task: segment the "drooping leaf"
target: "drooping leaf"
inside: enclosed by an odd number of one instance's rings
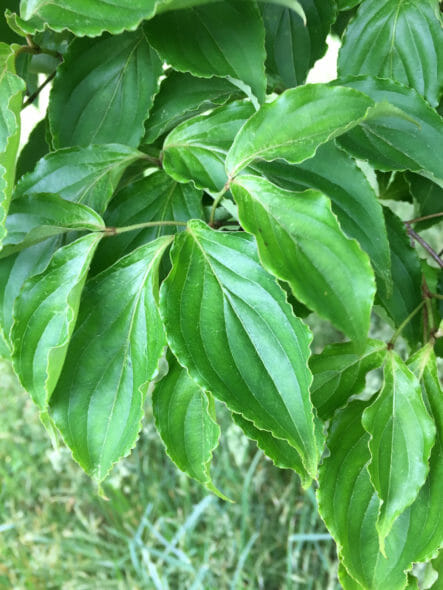
[[[315,191],[296,193],[279,188],[260,176],[240,175],[232,186],[234,197],[239,207],[239,216],[242,226],[256,237],[261,259],[265,267],[279,278],[288,282],[297,299],[330,321],[350,337],[361,344],[365,342],[369,328],[370,315],[375,289],[373,273],[366,255],[354,240],[348,239],[342,232],[332,212],[329,200],[323,195]]]
[[[297,165],[290,165],[282,161],[266,162],[253,165],[265,176],[274,183],[288,190],[301,191],[307,188],[316,189],[328,196],[331,200],[333,212],[336,214],[341,227],[349,237],[355,238],[370,257],[378,279],[384,281],[387,290],[391,290],[390,253],[382,207],[378,201],[376,194],[365,175],[350,156],[333,142],[329,142],[318,149],[315,156]]]
[[[382,341],[374,340],[368,340],[364,351],[357,350],[354,344],[349,342],[332,344],[327,347],[319,354],[312,356],[309,363],[310,368],[313,374],[313,383],[311,387],[311,398],[320,416],[324,420],[330,419],[336,411],[345,405],[351,396],[361,393],[365,385],[365,379],[368,372],[381,366],[386,353],[386,345]]]
[[[371,0],[365,0],[361,5],[356,17],[347,29],[339,56],[338,66],[340,75],[368,75],[395,80],[415,89],[434,106],[438,104],[443,82],[443,33],[438,0],[387,0],[382,3],[375,3]]]
[[[4,225],[14,185],[16,161],[19,146],[20,132],[20,113],[22,102],[22,96],[25,86],[23,80],[15,74],[15,53],[12,47],[0,42],[0,247],[5,234]]]
[[[319,454],[314,427],[314,416],[309,396],[310,374],[307,365],[309,353],[309,333],[307,328],[294,316],[282,290],[259,263],[253,238],[241,233],[230,234],[215,231],[197,220],[189,222],[187,231],[178,235],[172,253],[173,268],[161,289],[160,305],[169,344],[175,355],[201,387],[209,390],[233,411],[241,414],[261,429],[268,430],[276,437],[288,441],[298,452],[309,475],[315,477]]]
[[[382,283],[378,285],[376,302],[381,303],[397,327],[419,306],[422,300],[421,286],[422,276],[419,259],[406,232],[404,224],[390,209],[385,208],[385,216],[391,251],[393,289],[389,295]],[[421,314],[416,314],[403,329],[402,335],[414,346],[422,340],[422,329]]]
[[[55,147],[85,146],[93,144],[119,143],[134,147],[138,146],[144,133],[144,124],[159,86],[159,78],[162,72],[162,64],[154,50],[150,46],[142,28],[137,31],[116,36],[104,36],[97,39],[76,39],[71,45],[63,63],[58,70],[53,85],[49,107],[49,120],[53,141]]]
[[[239,92],[230,82],[223,78],[198,78],[186,73],[172,71],[161,85],[160,90],[154,101],[153,107],[145,124],[146,132],[143,142],[148,144],[153,142],[159,137],[172,129],[185,120],[200,113],[214,108],[219,105],[223,104],[232,96]]]
[[[302,0],[306,24],[301,16],[290,8],[269,3],[262,4],[261,9],[266,31],[267,69],[280,80],[284,88],[291,88],[303,84],[309,71],[316,61],[323,56],[327,49],[326,39],[335,16],[335,4],[329,0]]]
[[[51,400],[51,414],[66,443],[72,451],[74,458],[90,476],[101,482],[117,460],[128,454],[134,445],[140,429],[143,412],[143,403],[148,383],[154,375],[165,344],[165,338],[157,307],[158,285],[158,267],[161,257],[171,241],[171,237],[163,237],[139,248],[86,283],[82,298],[76,328],[72,336],[63,370]]]
[[[209,113],[194,117],[184,122],[174,129],[166,138],[163,149],[163,163],[165,171],[179,182],[187,182],[192,181],[197,187],[213,193],[217,193],[222,190],[228,179],[225,169],[225,163],[226,155],[237,133],[244,123],[254,112],[251,102],[239,101],[218,108]]]
[[[98,145],[63,149],[49,154],[40,160],[33,171],[22,177],[15,188],[14,199],[26,195],[30,196],[41,193],[54,193],[67,200],[90,206],[100,214],[104,212],[111,197],[125,169],[144,155],[136,150],[122,145],[113,144],[109,145]]]
[[[391,351],[387,356],[384,371],[384,385],[376,399],[363,413],[362,422],[365,429],[370,435],[369,447],[372,456],[368,468],[372,482],[382,503],[377,522],[377,528],[381,550],[384,554],[385,540],[393,525],[400,515],[416,498],[420,489],[425,482],[429,469],[428,461],[435,438],[435,426],[424,405],[419,381],[395,352]]]
[[[91,260],[98,242],[102,236],[98,233],[91,233],[57,250],[44,272],[29,279],[25,282],[14,305],[14,322],[12,327],[11,338],[13,345],[12,357],[15,370],[23,386],[29,393],[41,411],[47,411],[48,403],[62,369],[71,335],[74,329],[83,288]]]
[[[152,396],[153,410],[157,429],[165,445],[167,453],[178,468],[202,484],[209,490],[224,498],[222,494],[215,488],[210,475],[210,466],[213,452],[218,445],[220,429],[216,421],[214,401],[189,377],[185,369],[178,364],[173,355],[169,354],[167,358],[170,372],[155,386]]]
[[[262,106],[240,130],[227,156],[226,167],[229,177],[233,177],[254,160],[259,159],[270,161],[281,158],[291,163],[299,163],[313,156],[320,145],[343,133],[356,125],[367,116],[368,112],[375,104],[369,97],[357,91],[342,87],[333,87],[322,84],[302,86],[285,91],[272,102]]]
[[[266,90],[266,80],[264,67],[265,57],[265,31],[256,3],[233,0],[225,0],[220,2],[203,5],[159,15],[146,25],[149,40],[166,62],[176,70],[190,73],[196,76],[209,78],[215,76],[226,77],[241,87],[246,85],[259,100],[263,102]]]
[[[361,126],[340,137],[339,142],[349,151],[361,159],[366,159],[379,170],[410,170],[418,172],[425,172],[441,182],[443,178],[443,159],[435,157],[443,141],[443,119],[416,91],[389,80],[365,77],[340,80],[338,84],[344,84],[367,94],[376,102],[386,101],[403,111],[409,118],[396,117],[389,115],[365,120]]]
[[[204,214],[202,206],[202,192],[196,189],[190,184],[179,184],[161,170],[120,190],[112,201],[105,217],[107,227],[123,227],[151,221],[187,221],[194,218],[203,218]],[[101,270],[112,264],[122,256],[134,249],[163,235],[175,233],[182,230],[181,226],[153,226],[124,233],[117,235],[111,239],[102,241],[95,256],[93,266],[94,272]]]
[[[303,486],[306,490],[310,485],[312,481],[312,477],[307,473],[300,456],[294,447],[284,440],[276,438],[268,431],[258,429],[251,421],[247,420],[240,414],[232,413],[233,420],[242,430],[248,438],[255,441],[257,445],[274,464],[276,466],[282,469],[289,469],[295,471],[300,477]]]
[[[104,223],[100,216],[93,210],[83,205],[67,201],[54,194],[47,195],[45,194],[24,196],[12,201],[8,217],[6,222],[7,234],[2,251],[0,253],[0,259],[48,238],[72,230],[104,231]]]

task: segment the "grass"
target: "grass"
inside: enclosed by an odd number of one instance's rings
[[[237,590],[241,589],[260,590],[335,590],[340,587],[336,578],[336,561],[334,544],[317,514],[313,489],[303,492],[296,474],[276,469],[252,443],[248,442],[220,407],[218,412],[224,434],[215,458],[213,472],[216,483],[235,503],[224,503],[178,472],[166,456],[153,424],[149,404],[144,428],[136,450],[116,467],[103,488],[108,500],[99,497],[93,485],[72,460],[66,448],[52,449],[31,402],[18,385],[7,363],[1,362],[0,369],[0,588],[19,590]]]

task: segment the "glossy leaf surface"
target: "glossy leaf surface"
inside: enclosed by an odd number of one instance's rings
[[[233,193],[239,208],[239,217],[244,228],[256,237],[261,259],[265,267],[279,278],[288,282],[295,296],[303,303],[330,321],[349,336],[361,344],[365,341],[369,328],[370,312],[375,291],[373,275],[368,259],[356,242],[347,238],[342,232],[332,212],[329,200],[323,195],[315,191],[296,193],[284,190],[257,176],[241,175],[232,186]]]
[[[87,283],[83,295],[76,327],[70,343],[64,367],[51,401],[51,414],[66,443],[70,448],[75,459],[87,473],[99,481],[103,480],[115,462],[130,452],[137,439],[143,414],[143,403],[148,383],[154,375],[165,343],[163,329],[157,309],[158,279],[158,267],[161,257],[171,241],[171,237],[163,237],[136,250]]]
[[[28,391],[40,410],[45,411],[62,369],[71,335],[74,329],[82,292],[92,257],[101,235],[93,232],[72,243],[57,250],[44,272],[29,279],[25,282],[14,305],[14,320],[11,336],[13,347],[13,361],[15,370],[24,388]]]
[[[169,344],[175,355],[201,387],[209,390],[233,411],[241,414],[261,429],[270,431],[274,436],[288,441],[299,452],[308,475],[315,476],[319,454],[314,431],[314,418],[309,395],[311,376],[307,366],[309,339],[308,329],[295,317],[283,293],[274,280],[259,264],[253,239],[245,235],[222,233],[212,230],[200,221],[193,221],[188,224],[188,230],[177,236],[172,255],[173,269],[161,288],[161,309]]]
[[[124,34],[116,37],[104,36],[97,39],[78,39],[73,42],[63,64],[58,70],[52,89],[49,110],[49,120],[54,147],[84,146],[92,144],[118,143],[137,148],[144,133],[144,123],[158,89],[162,66],[160,59],[148,43],[144,31],[141,29],[136,32]]]

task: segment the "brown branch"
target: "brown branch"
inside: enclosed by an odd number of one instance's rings
[[[22,106],[22,110],[34,102],[41,92],[46,86],[48,84],[52,81],[56,74],[56,70],[53,71],[37,89],[35,92],[30,95],[28,99],[24,102]]]
[[[437,263],[443,269],[443,260],[439,256],[427,242],[417,233],[410,227],[409,222],[405,222],[405,223],[409,236],[419,243]]]

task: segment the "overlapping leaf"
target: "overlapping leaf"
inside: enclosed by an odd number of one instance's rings
[[[170,353],[168,357],[169,372],[155,387],[152,397],[153,410],[157,429],[165,445],[168,454],[177,467],[202,484],[209,490],[225,498],[215,487],[210,476],[210,465],[213,452],[218,445],[220,429],[216,421],[214,401],[192,380]]]
[[[406,182],[409,184],[410,190],[416,204],[417,217],[437,215],[443,213],[443,187],[420,175],[409,172],[406,176]],[[434,224],[442,221],[443,216],[435,216],[421,222],[414,226],[416,230],[424,229]]]
[[[14,200],[11,205],[8,217],[6,222],[7,234],[0,256],[2,258],[53,236],[72,230],[104,231],[104,223],[100,216],[91,209],[83,205],[67,201],[53,194],[47,195],[40,195],[24,196]]]
[[[91,233],[57,250],[44,272],[29,279],[25,282],[14,305],[14,321],[11,334],[13,349],[12,356],[15,370],[22,384],[42,411],[46,411],[50,397],[55,387],[63,366],[70,338],[74,329],[83,288],[94,251],[102,235]]]
[[[42,193],[54,193],[67,200],[88,205],[100,213],[104,212],[125,169],[131,164],[144,157],[142,153],[132,148],[116,144],[110,145],[97,145],[62,149],[47,155],[38,162],[34,170],[21,178],[16,187],[14,194],[14,199],[26,195],[30,196]]]
[[[434,106],[438,104],[443,83],[443,33],[440,16],[438,0],[387,0],[382,3],[375,3],[371,0],[365,0],[360,6],[357,16],[347,29],[342,48],[340,52],[338,65],[340,75],[360,75],[364,74],[396,80],[415,89]]]
[[[363,351],[357,350],[353,343],[336,343],[328,346],[320,353],[311,357],[309,365],[314,377],[311,389],[311,398],[321,418],[325,420],[330,419],[337,410],[345,405],[351,396],[361,393],[365,385],[365,379],[368,372],[382,365],[386,351],[386,346],[383,342],[369,339]]]
[[[197,116],[184,122],[173,130],[166,138],[163,149],[163,165],[167,173],[180,182],[187,182],[192,181],[197,187],[213,193],[217,193],[222,190],[228,179],[225,169],[225,163],[226,155],[238,131],[249,117],[254,113],[254,109],[250,102],[240,101],[220,107],[209,113]]]
[[[336,214],[341,227],[349,237],[355,238],[369,255],[377,277],[385,283],[387,291],[391,290],[390,257],[389,246],[382,209],[375,192],[362,171],[345,151],[336,146],[334,142],[329,142],[318,149],[315,156],[297,165],[290,165],[282,161],[266,162],[253,165],[273,183],[289,190],[300,191],[310,187],[322,192],[331,199],[332,210]]]
[[[329,200],[323,195],[315,191],[296,193],[279,188],[260,176],[240,175],[232,186],[234,197],[239,207],[239,218],[244,228],[255,235],[261,259],[265,267],[279,278],[288,282],[297,299],[330,321],[358,343],[364,343],[369,329],[370,313],[375,292],[373,273],[367,258],[356,242],[347,238],[342,232],[332,212]]]
[[[144,122],[152,105],[153,99],[158,90],[162,66],[160,59],[147,41],[144,31],[140,30],[114,37],[106,35],[97,39],[78,39],[73,42],[63,64],[58,70],[53,86],[49,108],[49,119],[54,147],[84,146],[92,144],[119,143],[134,147],[138,146],[144,133]]]
[[[377,523],[381,550],[384,554],[385,540],[397,518],[415,499],[427,476],[429,469],[428,461],[435,438],[435,426],[424,405],[419,381],[396,353],[390,352],[387,357],[384,372],[384,385],[376,400],[363,412],[362,421],[365,430],[371,435],[369,444],[371,459],[368,469],[372,482],[382,503]]]
[[[130,452],[136,441],[140,428],[147,385],[154,375],[165,344],[163,329],[157,308],[158,282],[158,267],[161,257],[171,241],[171,237],[162,237],[139,248],[87,283],[81,302],[77,324],[69,346],[65,364],[51,401],[51,414],[66,443],[72,451],[74,457],[87,473],[99,481],[103,480],[115,462]]]
[[[232,234],[216,232],[199,221],[190,221],[187,231],[177,236],[172,255],[173,267],[161,290],[161,310],[171,348],[181,364],[187,367],[192,378],[227,404],[232,411],[240,413],[260,429],[268,430],[276,437],[287,441],[299,452],[308,475],[315,477],[320,450],[317,445],[312,407],[309,397],[311,376],[307,366],[309,351],[309,331],[293,314],[284,294],[274,280],[260,265],[253,239],[241,233]]]
[[[22,102],[22,96],[25,86],[23,80],[15,74],[15,54],[12,48],[4,43],[0,43],[0,246],[5,234],[4,225],[14,185],[16,162],[20,136],[20,113]]]

